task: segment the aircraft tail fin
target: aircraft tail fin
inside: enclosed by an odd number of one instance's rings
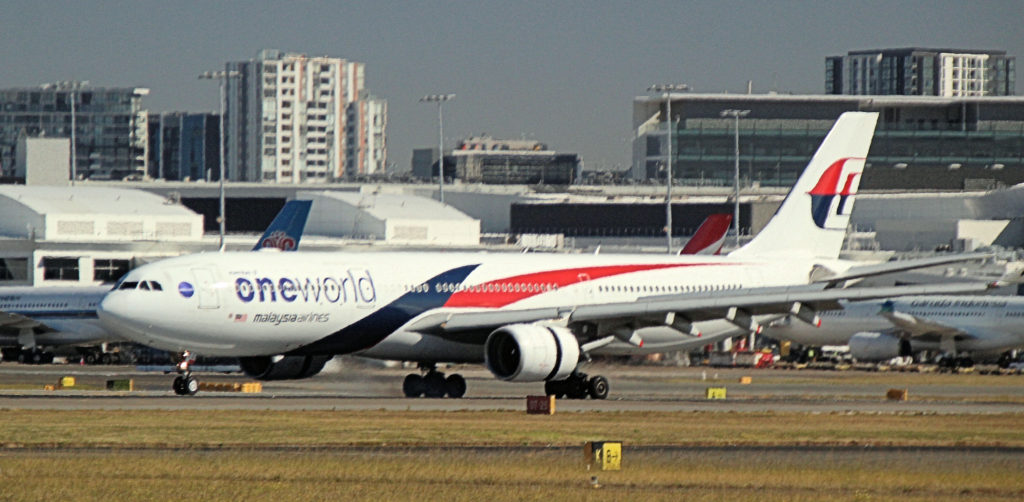
[[[257,251],[264,248],[275,248],[285,251],[293,251],[297,249],[306,224],[311,207],[313,201],[305,200],[293,200],[286,203],[254,246],[253,251]]]
[[[878,117],[878,112],[846,112],[840,116],[775,214],[761,232],[751,242],[729,254],[736,256],[788,255],[798,254],[823,258],[837,258],[842,246]]]
[[[732,214],[724,213],[712,214],[707,217],[696,232],[679,253],[681,255],[718,255],[724,243],[733,218]]]

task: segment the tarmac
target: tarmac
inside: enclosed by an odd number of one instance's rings
[[[942,375],[911,373],[871,373],[859,371],[791,370],[739,368],[669,367],[598,364],[583,368],[588,373],[605,375],[610,381],[611,390],[608,400],[557,400],[558,412],[607,411],[727,412],[878,413],[963,414],[1024,412],[1024,375]],[[511,383],[495,380],[486,369],[476,366],[453,367],[443,371],[463,374],[469,387],[465,397],[458,399],[405,398],[401,391],[402,379],[416,368],[386,367],[350,359],[330,363],[323,373],[305,380],[262,382],[262,393],[204,391],[194,396],[176,396],[171,390],[172,372],[143,371],[131,366],[25,365],[7,362],[0,364],[0,409],[109,410],[156,409],[168,410],[207,409],[238,410],[525,410],[525,395],[543,395],[543,383]],[[196,373],[197,378],[204,383],[241,383],[253,381],[242,373]],[[134,391],[106,391],[106,380],[132,379]],[[75,386],[56,390],[43,390],[66,376],[75,377]],[[727,388],[726,399],[706,399],[708,387]],[[889,389],[907,390],[908,400],[887,400]],[[740,383],[747,376],[751,383]]]

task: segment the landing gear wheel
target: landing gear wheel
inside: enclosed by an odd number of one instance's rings
[[[583,373],[573,372],[565,381],[565,392],[567,397],[571,399],[586,399],[588,395],[588,384],[587,375]]]
[[[594,376],[588,380],[588,393],[592,399],[606,399],[609,392],[609,384],[606,378],[602,376]]]
[[[176,365],[179,374],[174,380],[172,386],[176,395],[195,395],[199,389],[199,383],[191,375],[191,366],[194,361],[194,355],[187,351],[181,354],[181,360]]]
[[[564,381],[545,381],[544,386],[545,394],[550,396],[554,396],[559,399],[565,396],[565,386]]]
[[[419,366],[424,375],[411,374],[406,377],[403,383],[403,392],[405,396],[413,398],[423,396],[430,398],[442,398],[446,396],[454,398],[460,398],[464,396],[467,388],[465,379],[460,374],[452,374],[446,378],[445,373],[437,371],[435,363],[424,363],[420,362]]]
[[[1004,369],[1008,368],[1010,364],[1013,360],[1012,356],[1010,352],[1006,352],[1001,354],[999,358],[997,363],[998,367]]]
[[[184,378],[184,386],[185,394],[190,395],[194,395],[198,392],[199,388],[199,382],[194,378],[190,376]]]
[[[185,395],[184,384],[184,376],[177,376],[173,381],[172,386],[173,389],[176,395]]]
[[[588,396],[594,399],[606,399],[609,392],[609,384],[607,379],[602,376],[595,376],[589,379],[586,374],[575,372],[567,378],[563,380],[554,380],[545,382],[545,393],[559,398],[566,397],[570,399],[586,399]]]
[[[460,374],[452,374],[445,379],[445,389],[449,397],[454,398],[461,398],[465,394],[467,387],[465,379]]]
[[[417,398],[422,396],[424,392],[424,386],[423,377],[417,374],[408,374],[403,383],[403,392],[406,397],[413,398]]]
[[[445,377],[441,372],[431,371],[423,378],[425,386],[425,395],[429,398],[442,398],[446,395]]]

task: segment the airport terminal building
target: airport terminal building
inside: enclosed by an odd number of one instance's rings
[[[630,177],[638,181],[663,179],[670,137],[672,142],[672,172],[678,183],[693,186],[729,186],[733,185],[735,118],[722,116],[723,110],[750,110],[739,122],[740,178],[743,186],[789,186],[794,182],[838,116],[845,111],[877,111],[880,115],[860,189],[940,189],[944,190],[985,189],[1024,182],[1024,98],[1009,96],[977,97],[812,95],[671,93],[671,133],[667,126],[665,94],[636,97],[633,103],[633,126],[636,131]]]

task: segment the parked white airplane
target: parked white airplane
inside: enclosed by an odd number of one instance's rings
[[[407,396],[463,396],[466,382],[459,374],[446,377],[434,368],[438,362],[485,363],[494,376],[505,381],[544,381],[548,394],[606,398],[609,384],[604,377],[587,378],[577,367],[591,355],[648,353],[687,349],[760,329],[761,321],[787,313],[817,323],[816,308],[835,308],[836,300],[887,297],[903,293],[974,290],[962,284],[901,288],[825,289],[849,279],[918,266],[907,261],[859,268],[837,259],[878,114],[853,112],[841,116],[772,220],[751,243],[727,256],[506,254],[425,252],[387,253],[225,253],[184,256],[144,266],[129,273],[125,283],[160,282],[164,290],[121,289],[110,292],[101,303],[98,315],[109,329],[144,344],[184,354],[173,389],[180,394],[193,394],[199,386],[188,370],[192,351],[209,355],[238,356],[246,373],[262,379],[301,378],[316,374],[333,355],[355,353],[366,357],[419,362],[426,375],[410,374],[402,387]]]
[[[941,352],[947,356],[947,361],[952,365],[971,366],[974,359],[995,357],[1017,348],[1024,347],[1024,298],[1015,296],[934,296],[916,297],[911,296],[888,300],[857,302],[842,302],[842,309],[821,312],[822,326],[813,330],[805,328],[805,324],[784,319],[772,323],[765,334],[774,338],[811,346],[836,345],[849,345],[851,357],[863,361],[878,361],[913,355],[922,351]]]
[[[42,347],[81,346],[95,345],[106,342],[125,341],[101,327],[95,311],[101,300],[111,289],[111,285],[99,286],[71,287],[42,287],[22,286],[0,287],[0,347],[18,349],[18,361],[37,364],[52,362],[53,354]],[[253,251],[269,248],[291,251],[296,249],[301,238],[312,202],[305,200],[293,200],[285,204],[255,245]],[[131,286],[145,290],[160,288],[160,284],[150,282],[145,284],[137,283]]]

